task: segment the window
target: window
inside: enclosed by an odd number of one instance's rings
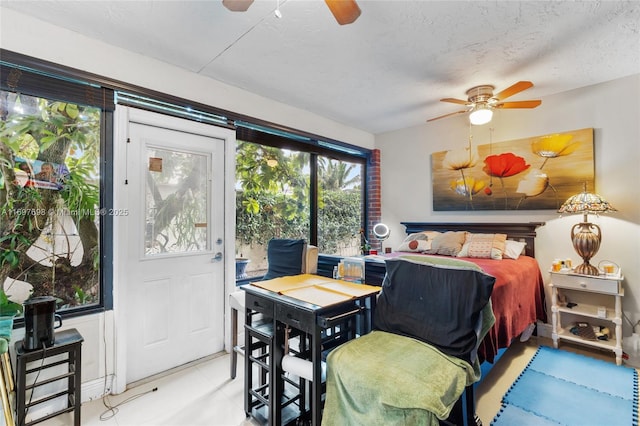
[[[365,171],[365,158],[341,155],[312,146],[304,141],[293,141],[287,138],[279,139],[265,132],[247,132],[239,129],[236,156],[236,280],[263,276],[267,269],[266,246],[271,238],[301,238],[318,247],[321,253],[349,256],[360,254],[361,239],[360,230],[364,227],[365,209],[363,184]]]
[[[237,213],[237,256],[250,257],[252,274],[261,275],[266,269],[266,244],[270,238],[302,238],[319,247],[321,252],[348,255],[359,254],[362,239],[359,234],[367,221],[367,199],[366,176],[372,151],[256,120],[248,123],[246,116],[134,86],[0,49],[0,138],[0,283],[11,287],[11,299],[20,302],[30,293],[53,295],[59,298],[58,310],[68,315],[112,306],[111,240],[113,215],[125,215],[127,211],[112,211],[112,158],[114,89],[119,103],[220,126],[235,128],[238,140]],[[193,216],[194,226],[188,230],[173,228],[164,236],[156,231],[157,204],[153,194],[146,193],[151,229],[146,229],[146,256],[154,256],[166,252],[199,250],[210,243],[203,238],[197,216]],[[158,176],[157,187],[174,183],[171,176]],[[33,259],[25,254],[34,245],[42,251]],[[155,156],[171,162],[198,161],[184,158],[164,159],[162,151]],[[184,206],[186,215],[201,208],[195,204]],[[25,291],[16,296],[16,280]],[[0,290],[0,314],[6,296]]]
[[[251,260],[245,271],[250,276],[263,276],[267,269],[266,250],[268,241],[272,238],[285,238],[310,240],[310,205],[309,192],[310,186],[309,163],[310,154],[306,153],[266,146],[246,141],[238,141],[236,159],[236,247],[237,257]]]
[[[20,310],[22,302],[30,296],[52,295],[57,299],[57,310],[70,312],[104,306],[103,288],[105,252],[103,242],[104,230],[111,212],[105,203],[104,186],[105,109],[98,106],[98,102],[79,102],[86,97],[95,99],[94,95],[109,96],[95,87],[85,86],[3,66],[3,70],[13,74],[15,78],[10,88],[3,84],[0,94],[0,259],[0,314],[12,314]],[[64,96],[55,96],[59,92],[65,92]],[[112,99],[104,105],[113,105]]]
[[[318,229],[318,239],[317,244],[320,252],[345,256],[353,256],[361,253],[361,238],[360,231],[363,227],[363,193],[362,189],[363,175],[363,165],[358,163],[331,159],[323,156],[318,156],[318,184],[319,188]]]
[[[149,171],[146,182],[145,201],[146,208],[145,255],[149,257],[161,254],[193,252],[210,249],[207,239],[207,230],[206,225],[209,207],[208,202],[207,156],[200,154],[150,147],[147,152],[147,156],[150,160]]]

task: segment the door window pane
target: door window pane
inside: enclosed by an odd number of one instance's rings
[[[151,147],[147,149],[148,167],[146,173],[145,210],[145,255],[150,256],[170,253],[173,254],[208,250],[207,228],[208,202],[207,155],[190,153]]]
[[[8,296],[10,301],[20,304],[29,296],[52,295],[58,299],[57,310],[100,303],[100,227],[101,217],[112,212],[100,209],[100,148],[101,110],[97,108],[25,95],[1,90],[0,95],[0,202],[0,281],[3,293],[0,297]],[[11,309],[11,305],[0,303],[3,309]]]

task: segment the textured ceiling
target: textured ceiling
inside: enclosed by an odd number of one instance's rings
[[[281,20],[274,16],[277,0],[257,0],[245,13],[231,12],[222,6],[221,0],[179,1],[0,1],[1,5],[113,45],[134,51],[374,134],[424,124],[426,119],[460,110],[459,106],[438,101],[446,97],[466,99],[465,90],[480,84],[492,84],[499,91],[520,80],[530,80],[536,85],[508,100],[543,99],[548,95],[640,73],[640,1],[574,1],[357,1],[363,13],[354,24],[339,26],[322,0],[280,0]]]

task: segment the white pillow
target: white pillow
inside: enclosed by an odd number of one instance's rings
[[[431,241],[424,239],[413,239],[415,240],[404,241],[396,251],[411,252],[421,252],[427,250],[431,248]]]
[[[412,233],[414,234],[409,234],[403,241],[403,243],[416,240],[429,240],[428,235],[421,233]]]
[[[515,241],[511,240],[507,240],[505,243],[505,249],[503,254],[503,258],[507,258],[517,260],[519,256],[523,253],[526,245],[526,242]]]
[[[430,248],[427,252],[427,254],[437,254],[449,256],[457,256],[461,249],[465,241],[467,233],[466,231],[447,231],[436,236],[433,240]]]

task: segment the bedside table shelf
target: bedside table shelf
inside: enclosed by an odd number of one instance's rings
[[[552,308],[552,338],[554,347],[558,347],[559,341],[563,340],[611,351],[615,354],[617,366],[622,364],[622,299],[624,292],[622,285],[623,277],[586,276],[564,272],[551,272]],[[611,333],[608,340],[589,340],[573,334],[569,330],[570,324],[563,324],[563,318],[566,314],[589,319],[588,324],[593,325],[605,325],[610,329]],[[598,316],[598,306],[581,302],[571,308],[558,305],[558,289],[579,299],[580,293],[595,293],[605,297],[613,298],[613,304],[609,303],[606,307],[606,317]],[[592,324],[591,319],[595,320]]]
[[[560,312],[577,315],[609,321],[616,322],[616,320],[621,321],[621,317],[616,317],[615,309],[606,308],[606,316],[605,318],[598,316],[598,306],[583,303],[579,305],[572,308],[562,306],[558,306],[558,311]]]
[[[606,350],[614,351],[616,346],[616,339],[614,335],[610,336],[609,340],[589,340],[573,334],[567,329],[561,328],[558,333],[558,337],[564,340],[582,344],[584,344]]]

